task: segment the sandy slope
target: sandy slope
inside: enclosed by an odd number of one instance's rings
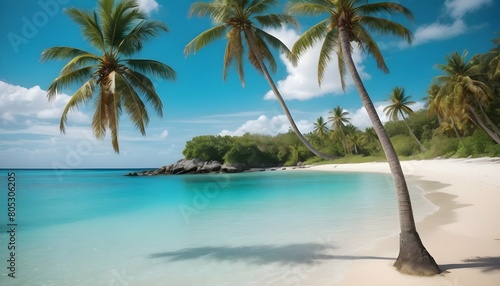
[[[398,236],[381,240],[374,248],[360,251],[360,255],[373,258],[354,260],[348,270],[344,281],[336,285],[426,285],[461,286],[470,285],[495,286],[500,285],[500,158],[479,158],[477,159],[442,159],[415,161],[403,161],[402,165],[409,182],[423,189],[428,199],[440,208],[418,224],[418,230],[425,246],[441,267],[443,274],[432,277],[415,277],[399,273],[392,265],[398,253]],[[310,168],[313,170],[376,172],[389,173],[388,163],[362,163],[360,164],[343,164],[316,166]]]

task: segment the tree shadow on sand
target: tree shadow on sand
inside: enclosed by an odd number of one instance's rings
[[[440,268],[444,271],[453,269],[474,268],[482,268],[481,271],[486,273],[496,271],[500,271],[500,257],[475,257],[477,258],[467,259],[463,260],[464,263],[449,264],[441,265]]]
[[[292,244],[279,246],[273,245],[239,246],[235,247],[231,246],[227,246],[211,247],[211,246],[191,248],[187,248],[176,251],[150,254],[150,258],[164,258],[170,261],[177,261],[198,259],[202,258],[204,259],[233,262],[240,261],[259,265],[275,263],[284,264],[314,264],[326,260],[336,259],[341,260],[380,259],[378,260],[395,260],[395,258],[368,256],[331,255],[330,252],[335,248],[331,245],[316,243],[307,243],[303,244]]]

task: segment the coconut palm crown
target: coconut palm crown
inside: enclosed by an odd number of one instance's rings
[[[213,0],[209,2],[197,2],[192,4],[188,16],[196,15],[201,17],[208,16],[212,20],[213,26],[200,34],[187,44],[185,48],[185,54],[194,53],[216,40],[225,37],[227,41],[224,57],[223,76],[225,81],[227,74],[227,70],[234,62],[243,87],[245,83],[243,61],[246,46],[248,60],[256,70],[264,75],[287,117],[294,132],[304,145],[317,156],[333,160],[335,156],[325,154],[316,149],[302,134],[298,128],[282,96],[271,77],[268,68],[274,73],[277,68],[277,64],[270,48],[277,49],[293,61],[292,53],[285,44],[264,29],[269,28],[279,28],[288,24],[294,26],[298,25],[296,19],[290,15],[278,14],[266,14],[267,10],[279,4],[279,0]]]
[[[321,86],[326,68],[336,53],[342,88],[345,90],[345,75],[347,71],[339,38],[339,25],[345,26],[349,42],[354,42],[360,50],[373,56],[379,68],[387,74],[389,71],[379,47],[371,35],[372,30],[380,34],[399,37],[411,43],[413,35],[409,29],[394,21],[376,16],[385,14],[394,15],[401,14],[411,19],[413,18],[411,11],[399,4],[389,2],[369,3],[365,0],[291,0],[287,8],[288,12],[295,15],[310,16],[318,16],[327,15],[327,17],[303,33],[293,46],[292,50],[295,60],[318,42],[322,42],[318,64],[318,82]],[[347,48],[351,51],[351,45]]]
[[[174,80],[176,75],[172,68],[158,61],[146,59],[134,59],[130,57],[141,51],[143,47],[143,43],[163,31],[167,33],[168,29],[164,23],[147,19],[147,15],[141,11],[135,0],[124,0],[117,3],[113,0],[99,0],[98,6],[95,11],[87,11],[75,8],[70,8],[65,11],[71,19],[79,25],[85,38],[99,53],[94,53],[71,47],[54,47],[44,50],[41,56],[41,61],[54,60],[69,60],[62,69],[59,75],[49,86],[47,96],[48,100],[54,100],[58,93],[62,90],[76,84],[80,86],[72,96],[63,111],[60,122],[60,131],[65,134],[68,112],[88,102],[93,98],[95,110],[93,116],[91,126],[94,136],[101,141],[109,128],[111,135],[112,145],[115,152],[119,154],[118,133],[119,119],[124,108],[131,121],[145,137],[145,129],[149,121],[148,111],[144,102],[149,103],[160,117],[163,113],[161,100],[155,89],[153,82],[145,75],[151,75],[170,80]]]

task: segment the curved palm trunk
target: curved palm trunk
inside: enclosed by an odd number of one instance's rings
[[[497,135],[500,135],[500,130],[491,120],[487,115],[482,106],[476,98],[475,100],[486,120],[487,124],[491,125],[490,126]]]
[[[389,164],[395,186],[399,210],[400,227],[401,231],[400,236],[400,247],[399,256],[393,265],[399,270],[408,274],[425,275],[434,275],[440,273],[439,267],[433,258],[428,252],[421,241],[416,229],[409,193],[403,172],[398,158],[394,148],[382,124],[374,106],[366,90],[358,73],[351,55],[351,47],[347,32],[340,22],[339,31],[340,44],[344,61],[352,77],[362,101],[380,141]]]
[[[413,132],[410,127],[407,123],[403,113],[401,110],[400,113],[402,117],[404,123],[408,129],[411,135],[414,139],[419,145],[422,152],[425,152],[426,150],[425,148],[418,139]]]
[[[290,123],[293,130],[303,144],[312,152],[316,155],[324,159],[336,159],[336,156],[330,155],[323,153],[312,146],[308,141],[302,134],[296,125],[292,116],[284,100],[271,77],[266,67],[261,58],[260,54],[254,53],[255,57],[259,64],[265,77],[278,100],[282,108]],[[253,31],[249,29],[245,29],[245,35],[249,45],[249,52],[253,52],[258,49],[255,40],[254,36]]]
[[[487,127],[484,123],[477,112],[476,111],[472,106],[469,106],[469,109],[473,115],[477,122],[484,131],[498,144],[500,144],[500,137],[494,132]]]

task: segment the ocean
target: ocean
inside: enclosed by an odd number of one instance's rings
[[[231,174],[217,174],[141,177],[123,176],[133,170],[2,170],[0,197],[0,285],[282,285],[307,285],[321,277],[323,285],[341,281],[345,270],[360,250],[372,246],[378,239],[399,233],[397,206],[392,180],[389,175],[366,173],[338,173],[315,171],[284,171]],[[417,221],[433,210],[433,205],[423,198],[422,192],[415,187],[410,186]],[[15,193],[8,191],[9,173],[15,173]],[[15,212],[9,214],[8,203],[15,197]]]

